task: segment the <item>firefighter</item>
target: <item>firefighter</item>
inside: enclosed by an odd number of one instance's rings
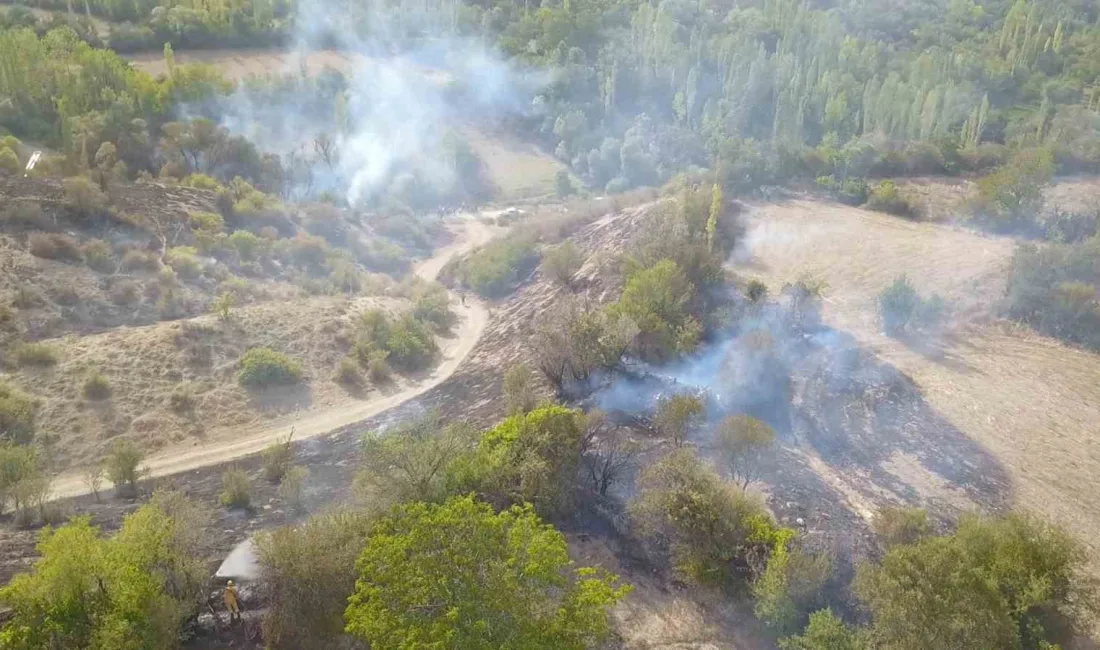
[[[223,596],[223,600],[230,615],[230,624],[235,620],[240,621],[241,617],[238,596],[238,590],[233,580],[228,580]]]

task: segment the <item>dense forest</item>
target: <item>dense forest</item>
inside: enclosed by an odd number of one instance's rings
[[[118,22],[104,38],[113,49],[159,48],[164,41],[189,46],[304,40],[315,46],[417,48],[445,39],[477,38],[494,44],[503,55],[536,69],[551,69],[553,79],[536,98],[526,126],[588,183],[613,189],[658,182],[689,166],[716,166],[726,186],[751,188],[792,178],[886,176],[986,169],[1005,161],[1008,149],[1039,146],[1052,148],[1060,171],[1093,170],[1100,164],[1100,8],[1089,2],[930,0],[924,2],[755,0],[731,3],[568,0],[534,6],[529,2],[381,4],[304,3],[296,6],[275,2],[179,3],[163,6],[129,0],[102,0],[84,4],[90,14]],[[40,0],[40,8],[63,9],[55,0]],[[326,21],[331,14],[349,18],[337,26]]]

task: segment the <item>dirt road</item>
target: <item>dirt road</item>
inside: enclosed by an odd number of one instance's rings
[[[300,440],[321,436],[338,428],[364,420],[416,397],[441,383],[453,373],[472,350],[482,334],[488,321],[488,310],[482,303],[468,295],[465,307],[455,295],[454,305],[459,321],[450,336],[440,341],[442,361],[427,375],[398,392],[368,400],[269,420],[258,426],[212,432],[208,442],[167,447],[147,458],[145,464],[151,477],[171,475],[221,463],[259,452],[274,441],[284,438],[293,430],[293,439]],[[415,274],[427,279],[434,279],[450,259],[490,240],[498,230],[469,216],[454,225],[455,241],[416,266]],[[89,493],[79,473],[71,472],[56,477],[53,488],[53,498],[68,498]]]

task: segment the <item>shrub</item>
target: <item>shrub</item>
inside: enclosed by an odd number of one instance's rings
[[[555,186],[556,192],[559,197],[565,197],[573,193],[573,188],[569,173],[565,170],[560,170],[556,173],[555,180]]]
[[[807,553],[797,544],[793,531],[785,531],[773,547],[763,572],[753,584],[754,614],[779,634],[789,634],[801,628],[809,612],[821,605],[821,590],[832,571],[832,563],[827,555]]]
[[[86,177],[72,177],[64,180],[63,185],[66,207],[77,217],[84,218],[100,216],[106,209],[109,197]]]
[[[869,191],[867,183],[863,179],[851,178],[839,182],[834,176],[823,176],[816,180],[817,184],[824,189],[837,200],[848,205],[861,205],[867,201]]]
[[[869,195],[865,207],[874,210],[888,213],[907,218],[915,218],[919,216],[919,208],[914,202],[901,193],[894,182],[887,180],[883,180],[876,185]]]
[[[361,385],[363,378],[360,372],[360,366],[356,359],[349,357],[344,357],[339,362],[335,377],[337,382],[346,386],[356,387]]]
[[[237,468],[232,468],[223,473],[222,478],[223,489],[219,498],[223,505],[230,508],[247,508],[251,505],[250,498],[250,492],[251,486],[249,477],[244,470]]]
[[[779,646],[781,650],[864,650],[870,646],[859,632],[849,627],[829,609],[817,611],[810,615],[808,623],[801,635],[788,637],[779,640]]]
[[[1100,206],[1094,206],[1091,211],[1071,213],[1056,208],[1044,221],[1043,225],[1045,238],[1051,241],[1068,244],[1078,243],[1088,239],[1100,233]]]
[[[291,508],[299,510],[302,506],[304,483],[308,475],[308,470],[300,466],[290,466],[284,474],[279,484],[277,491],[277,496],[281,499]]]
[[[942,319],[945,305],[942,299],[935,295],[926,300],[921,297],[905,274],[902,274],[888,287],[881,292],[878,299],[880,316],[885,332],[891,336],[901,335],[911,330],[934,326]]]
[[[189,388],[185,386],[181,386],[174,389],[169,396],[169,407],[175,413],[180,414],[191,411],[194,408],[195,402],[194,396]]]
[[[405,314],[392,325],[385,344],[389,360],[396,366],[405,370],[417,370],[426,367],[438,349],[433,334],[427,326],[411,314]]]
[[[739,482],[742,489],[746,489],[751,482],[758,479],[764,469],[765,455],[773,448],[775,439],[774,431],[765,423],[748,415],[737,415],[724,418],[715,433],[715,445],[719,456],[732,477]]]
[[[67,235],[56,233],[44,233],[34,232],[28,236],[28,248],[30,253],[37,257],[54,260],[61,260],[77,262],[83,258],[79,243],[73,238]]]
[[[291,434],[284,439],[276,441],[264,449],[262,453],[262,463],[265,477],[269,482],[278,483],[282,480],[294,459],[294,452]]]
[[[108,398],[111,393],[111,387],[106,377],[97,370],[92,370],[85,379],[83,384],[82,391],[85,398],[95,400],[103,400]]]
[[[239,359],[239,366],[238,381],[244,386],[252,388],[261,388],[274,385],[283,385],[299,383],[302,379],[302,374],[300,366],[283,354],[267,348],[257,347],[249,350]]]
[[[900,544],[912,544],[927,536],[932,532],[930,523],[924,510],[916,508],[903,508],[887,507],[879,510],[873,521],[873,529],[880,538],[885,546],[889,547]]]
[[[536,406],[536,397],[533,384],[535,379],[533,370],[525,364],[518,364],[510,367],[504,374],[502,386],[503,395],[508,415],[523,414],[529,412]]]
[[[438,328],[442,329],[450,326],[454,319],[454,315],[450,308],[450,298],[446,290],[441,286],[435,283],[418,283],[414,288],[412,294],[413,305],[412,314],[418,320],[429,323]]]
[[[700,423],[704,413],[704,406],[702,401],[699,397],[686,393],[680,393],[664,396],[658,401],[653,420],[656,427],[662,436],[668,439],[677,447],[682,447],[691,431]]]
[[[55,347],[45,343],[24,343],[17,346],[14,350],[13,357],[20,366],[51,366],[56,364],[59,360],[59,353]]]
[[[367,365],[368,374],[373,381],[378,382],[388,381],[391,375],[391,370],[387,360],[388,356],[388,352],[381,350],[372,350],[367,358]]]
[[[690,351],[694,346],[695,341],[680,336],[686,329],[690,317],[688,306],[694,294],[694,288],[681,268],[671,260],[665,259],[648,268],[641,269],[629,274],[619,300],[607,308],[613,321],[624,317],[635,323],[639,330],[637,344],[641,355],[647,359],[660,360],[674,356],[678,352]]]
[[[156,254],[150,251],[135,249],[130,249],[124,254],[122,260],[122,268],[128,271],[141,271],[156,272],[161,268],[159,259]]]
[[[192,247],[182,246],[172,248],[167,251],[165,257],[166,263],[181,277],[189,279],[193,279],[199,277],[202,272],[202,263],[196,258],[197,250]]]
[[[120,305],[133,305],[141,300],[141,285],[136,281],[128,279],[124,279],[117,282],[111,287],[110,294],[111,301]]]
[[[10,147],[4,146],[0,148],[0,171],[7,175],[17,175],[23,169],[17,154]]]
[[[224,220],[220,214],[208,212],[201,211],[197,212],[192,212],[188,214],[190,225],[193,230],[202,231],[210,233],[221,233],[224,229]]]
[[[860,566],[854,584],[855,595],[871,616],[871,633],[877,648],[925,648],[931,638],[939,648],[1043,648],[1055,644],[1065,647],[1091,627],[1098,605],[1096,590],[1085,571],[1086,554],[1067,532],[1024,515],[1011,514],[998,518],[963,517],[954,533],[938,537],[927,537],[914,544],[893,545],[879,564]]]
[[[10,501],[14,509],[19,510],[25,505],[23,498],[27,491],[27,482],[37,480],[41,475],[41,470],[36,452],[32,447],[26,445],[18,446],[6,444],[0,444],[0,514],[6,505]]]
[[[39,204],[26,201],[15,201],[8,204],[0,213],[0,222],[16,225],[29,229],[44,230],[54,229],[55,225],[45,214]]]
[[[768,292],[768,288],[765,283],[757,279],[749,280],[745,290],[745,294],[749,301],[755,304],[761,303],[766,299]]]
[[[27,444],[33,439],[35,428],[36,404],[29,396],[5,383],[0,382],[0,445],[7,443],[13,443],[19,445]]]
[[[115,486],[116,494],[134,496],[137,490],[137,483],[142,473],[139,466],[144,458],[143,453],[131,439],[118,439],[113,443],[105,460],[105,471],[108,478]]]
[[[99,272],[108,273],[114,271],[114,264],[111,247],[106,241],[99,239],[93,239],[88,241],[84,244],[82,249],[84,260],[89,267]]]
[[[743,591],[754,578],[753,570],[759,571],[772,549],[789,539],[790,532],[775,527],[761,503],[721,480],[687,449],[679,449],[643,470],[638,480],[638,492],[628,507],[632,522],[643,538],[655,542],[653,551],[662,554],[667,551],[674,569],[681,576],[701,584],[719,587],[732,592]]]
[[[461,266],[460,275],[464,283],[477,293],[488,298],[496,298],[505,295],[531,270],[538,261],[538,256],[531,241],[514,237],[500,240],[488,244],[473,252]]]
[[[551,248],[543,255],[542,262],[543,273],[564,286],[569,287],[574,276],[583,264],[584,260],[581,254],[571,242],[566,241],[559,245]]]
[[[180,180],[180,185],[188,187],[213,191],[217,191],[222,188],[221,184],[215,179],[207,175],[199,173],[191,173]]]
[[[244,230],[236,230],[226,238],[226,243],[236,251],[241,260],[246,261],[250,261],[255,260],[264,248],[265,244],[261,239],[251,232]]]
[[[1000,232],[1023,228],[1027,229],[1035,226],[1043,204],[1043,188],[1050,180],[1055,169],[1050,151],[1039,149],[1018,151],[1010,162],[1001,166],[977,182],[977,192],[973,206],[974,218],[978,223]]]

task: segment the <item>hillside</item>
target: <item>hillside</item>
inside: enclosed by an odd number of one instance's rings
[[[336,382],[337,365],[358,340],[359,314],[379,308],[395,319],[432,292],[427,284],[395,279],[367,268],[386,268],[397,275],[432,241],[385,238],[375,230],[388,228],[386,220],[347,213],[331,206],[269,207],[258,213],[234,211],[213,191],[150,183],[111,182],[104,193],[94,186],[42,179],[2,178],[0,184],[5,206],[0,221],[0,253],[5,270],[0,283],[5,300],[4,351],[6,385],[36,398],[35,427],[54,471],[95,462],[116,438],[129,438],[145,451],[231,436],[243,427],[259,427],[270,418],[308,412],[401,390],[405,380],[369,382],[352,388]],[[303,382],[295,387],[250,391],[237,382],[238,359],[254,346],[283,352],[301,367]],[[436,223],[416,235],[445,241],[448,236]],[[96,393],[86,386],[94,376],[107,384]],[[418,232],[406,221],[399,236]],[[389,255],[381,267],[372,250]]]

